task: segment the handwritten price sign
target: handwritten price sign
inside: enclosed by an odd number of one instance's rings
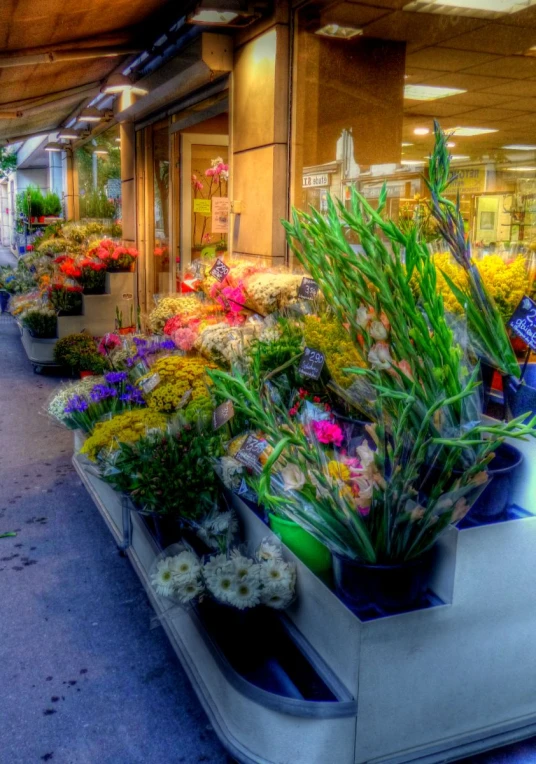
[[[266,441],[260,440],[252,435],[248,435],[247,439],[236,454],[235,459],[245,466],[255,469],[259,463],[259,457],[266,447],[267,445]]]
[[[315,380],[319,380],[325,361],[325,357],[323,353],[319,351],[306,347],[300,361],[298,371],[304,376]]]
[[[230,269],[222,260],[218,258],[215,263],[210,270],[210,273],[217,281],[222,282],[230,271]]]
[[[319,287],[315,280],[308,277],[304,277],[300,285],[298,292],[298,297],[305,299],[312,300],[316,298],[319,291]]]
[[[509,324],[515,333],[525,341],[533,351],[536,351],[536,303],[526,295],[517,307],[509,322]]]

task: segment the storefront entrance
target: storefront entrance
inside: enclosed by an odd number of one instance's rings
[[[198,110],[198,121],[183,128],[185,118],[180,114],[157,121],[137,131],[137,171],[138,241],[142,257],[139,278],[139,299],[143,311],[150,310],[160,295],[180,292],[189,265],[200,257],[227,251],[229,198],[228,131],[228,116],[226,112],[205,119],[203,111]]]

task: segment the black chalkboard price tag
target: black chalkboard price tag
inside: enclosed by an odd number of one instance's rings
[[[249,435],[235,456],[236,460],[245,466],[253,469],[257,467],[259,462],[259,457],[266,447],[267,445],[266,441],[260,440],[253,435]]]
[[[319,380],[325,361],[325,357],[323,353],[319,351],[306,347],[300,361],[298,371],[304,376],[315,380]]]
[[[536,351],[536,302],[525,295],[511,317],[509,324],[513,331],[526,342],[533,351]]]
[[[218,258],[215,263],[210,270],[210,274],[219,282],[222,282],[230,271],[230,269],[222,260]]]
[[[233,418],[235,413],[233,403],[232,401],[228,400],[218,406],[213,413],[213,429],[217,430]]]
[[[304,277],[300,285],[298,292],[298,297],[303,299],[312,300],[316,298],[319,291],[319,287],[317,283],[314,279],[308,277]]]

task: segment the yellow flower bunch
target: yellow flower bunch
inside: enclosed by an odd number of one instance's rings
[[[92,435],[86,440],[81,450],[81,454],[86,454],[92,461],[96,461],[98,454],[104,450],[117,450],[119,442],[132,443],[145,436],[148,429],[164,429],[168,420],[164,415],[148,409],[135,409],[118,415],[109,420],[97,423]]]
[[[324,354],[329,372],[337,384],[346,390],[355,380],[355,375],[342,372],[343,368],[361,367],[365,365],[345,329],[336,319],[326,316],[320,317],[311,315],[304,318],[304,338],[306,346],[319,350]]]
[[[177,410],[186,392],[191,390],[191,401],[207,394],[208,378],[205,373],[207,367],[216,368],[197,357],[171,356],[166,356],[159,359],[152,367],[151,374],[158,373],[161,381],[148,397],[148,406],[152,409],[163,412],[172,412]]]
[[[507,264],[500,255],[487,255],[476,263],[487,291],[493,298],[499,310],[504,321],[508,321],[520,301],[529,288],[529,282],[526,270],[525,258],[520,255]],[[446,311],[462,314],[463,310],[452,293],[442,273],[443,272],[459,287],[463,289],[467,286],[467,278],[463,269],[453,261],[449,253],[441,253],[434,256],[434,260],[437,270],[437,286],[443,297]]]

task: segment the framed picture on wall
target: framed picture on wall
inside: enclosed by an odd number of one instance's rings
[[[479,228],[482,230],[494,230],[495,226],[495,211],[482,211],[480,214],[480,224]]]

